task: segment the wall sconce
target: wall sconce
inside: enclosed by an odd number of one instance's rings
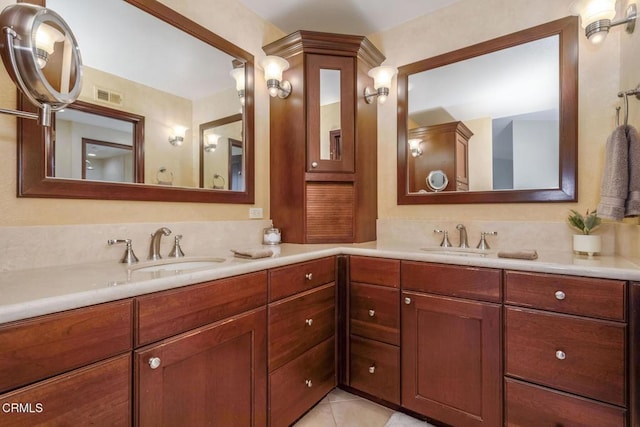
[[[289,62],[282,58],[277,56],[267,56],[260,62],[264,70],[264,74],[270,96],[273,97],[277,96],[283,99],[288,97],[293,89],[289,81],[283,80],[282,79],[283,72],[289,68]]]
[[[168,140],[172,145],[177,146],[181,146],[184,140],[187,128],[182,126],[177,125],[173,127],[173,134],[169,136]]]
[[[231,70],[230,74],[234,79],[236,83],[236,90],[241,103],[244,107],[245,101],[245,68],[240,66],[239,68],[235,68]]]
[[[627,9],[625,18],[616,21],[612,21],[616,14],[616,0],[576,0],[570,6],[572,13],[580,15],[583,28],[585,28],[585,36],[594,44],[599,44],[605,39],[611,27],[619,25],[626,24],[626,31],[630,34],[634,32],[637,15],[637,9],[636,4],[630,4]]]
[[[214,152],[216,149],[218,145],[219,139],[222,137],[219,135],[210,133],[206,136],[207,142],[204,147],[205,152]]]
[[[381,105],[386,101],[391,83],[392,79],[397,71],[395,67],[387,66],[380,66],[371,69],[367,74],[374,79],[374,89],[368,86],[365,89],[364,95],[366,102],[370,104],[373,102],[373,98],[378,97],[378,101]]]
[[[0,113],[13,115],[21,118],[36,119],[41,126],[51,126],[51,113],[60,110],[77,99],[81,90],[83,73],[81,56],[75,37],[66,22],[56,13],[50,9],[25,3],[20,3],[7,6],[0,15],[0,54],[5,67],[17,87],[22,91],[29,101],[39,108],[39,113],[35,113],[13,110],[0,109]],[[49,58],[56,55],[59,61],[52,61],[54,69],[44,74],[42,69],[48,66]],[[55,76],[56,82],[49,82],[47,76]]]
[[[414,139],[408,139],[408,143],[412,157],[418,157],[422,155],[423,153],[421,146],[422,139],[412,138]]]

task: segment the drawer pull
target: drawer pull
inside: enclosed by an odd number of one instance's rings
[[[312,386],[312,381],[310,379],[306,379],[308,380],[305,380],[305,383],[308,388],[311,388]]]
[[[556,291],[555,294],[555,298],[558,300],[564,300],[566,298],[566,294],[562,291]]]
[[[148,360],[148,363],[151,368],[152,369],[156,369],[160,366],[161,362],[161,359],[157,357],[153,357]]]
[[[305,322],[306,325],[311,326],[312,326],[313,322],[313,319],[306,319]]]
[[[375,310],[370,309],[368,312],[368,313],[370,317],[374,317],[375,315]]]
[[[405,297],[404,301],[406,305],[412,304],[411,303],[411,298],[407,297]]]
[[[563,360],[567,357],[566,356],[565,352],[558,350],[555,354],[557,359],[559,360]]]
[[[313,274],[312,273],[309,273],[305,274],[305,276],[306,280],[311,281],[313,277]]]
[[[368,370],[370,374],[374,374],[376,369],[375,365],[371,365],[368,369]]]

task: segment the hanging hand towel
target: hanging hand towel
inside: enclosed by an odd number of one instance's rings
[[[628,143],[625,130],[626,126],[618,126],[607,140],[605,155],[605,164],[601,189],[601,199],[597,209],[598,214],[604,218],[613,219],[618,221],[623,219],[625,212],[625,202],[628,195],[629,164],[628,159]]]
[[[627,126],[626,131],[628,143],[629,157],[629,176],[628,193],[626,201],[625,217],[640,216],[640,138],[637,129],[631,126]]]

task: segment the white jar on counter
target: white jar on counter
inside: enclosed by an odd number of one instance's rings
[[[277,228],[271,227],[269,228],[265,228],[263,234],[263,244],[268,245],[276,245],[280,243],[281,241],[281,233],[279,229]]]

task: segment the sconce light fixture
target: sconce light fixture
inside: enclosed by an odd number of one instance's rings
[[[408,142],[410,150],[412,157],[418,157],[422,155],[423,153],[421,146],[422,139],[414,138],[412,139],[408,139]]]
[[[289,68],[289,64],[287,60],[277,56],[267,56],[260,62],[264,70],[264,74],[270,96],[273,97],[277,96],[283,99],[288,97],[293,89],[289,81],[283,80],[282,79],[283,72]]]
[[[66,22],[56,13],[50,9],[25,3],[8,5],[0,15],[0,54],[5,67],[13,81],[29,100],[39,108],[39,113],[0,109],[0,113],[9,114],[23,118],[38,120],[38,125],[51,126],[51,113],[60,110],[77,99],[81,90],[83,73],[81,56],[75,37]],[[45,74],[43,70],[53,63],[55,68]],[[49,61],[52,56],[58,57],[57,61]],[[47,76],[55,78],[55,81],[49,81]]]
[[[368,86],[365,89],[364,96],[367,103],[372,103],[374,98],[378,96],[378,101],[381,105],[386,101],[391,83],[392,79],[397,71],[395,67],[387,66],[380,66],[371,69],[367,74],[374,79],[374,89]]]
[[[626,24],[626,29],[627,33],[633,33],[637,17],[637,8],[636,4],[630,4],[627,9],[625,17],[619,20],[612,21],[616,14],[616,0],[576,0],[571,5],[571,9],[572,13],[580,15],[582,25],[585,30],[585,35],[592,43],[597,44],[601,43],[606,37],[610,28],[619,25]]]
[[[222,136],[215,134],[211,133],[206,136],[207,142],[204,147],[205,152],[214,152],[218,146],[218,142],[221,137]]]
[[[236,82],[236,90],[242,106],[244,106],[245,101],[244,97],[245,97],[245,67],[239,67],[231,70],[230,74]]]
[[[173,127],[173,134],[169,136],[168,140],[172,145],[177,146],[181,146],[184,140],[187,128],[182,126],[177,125]]]

